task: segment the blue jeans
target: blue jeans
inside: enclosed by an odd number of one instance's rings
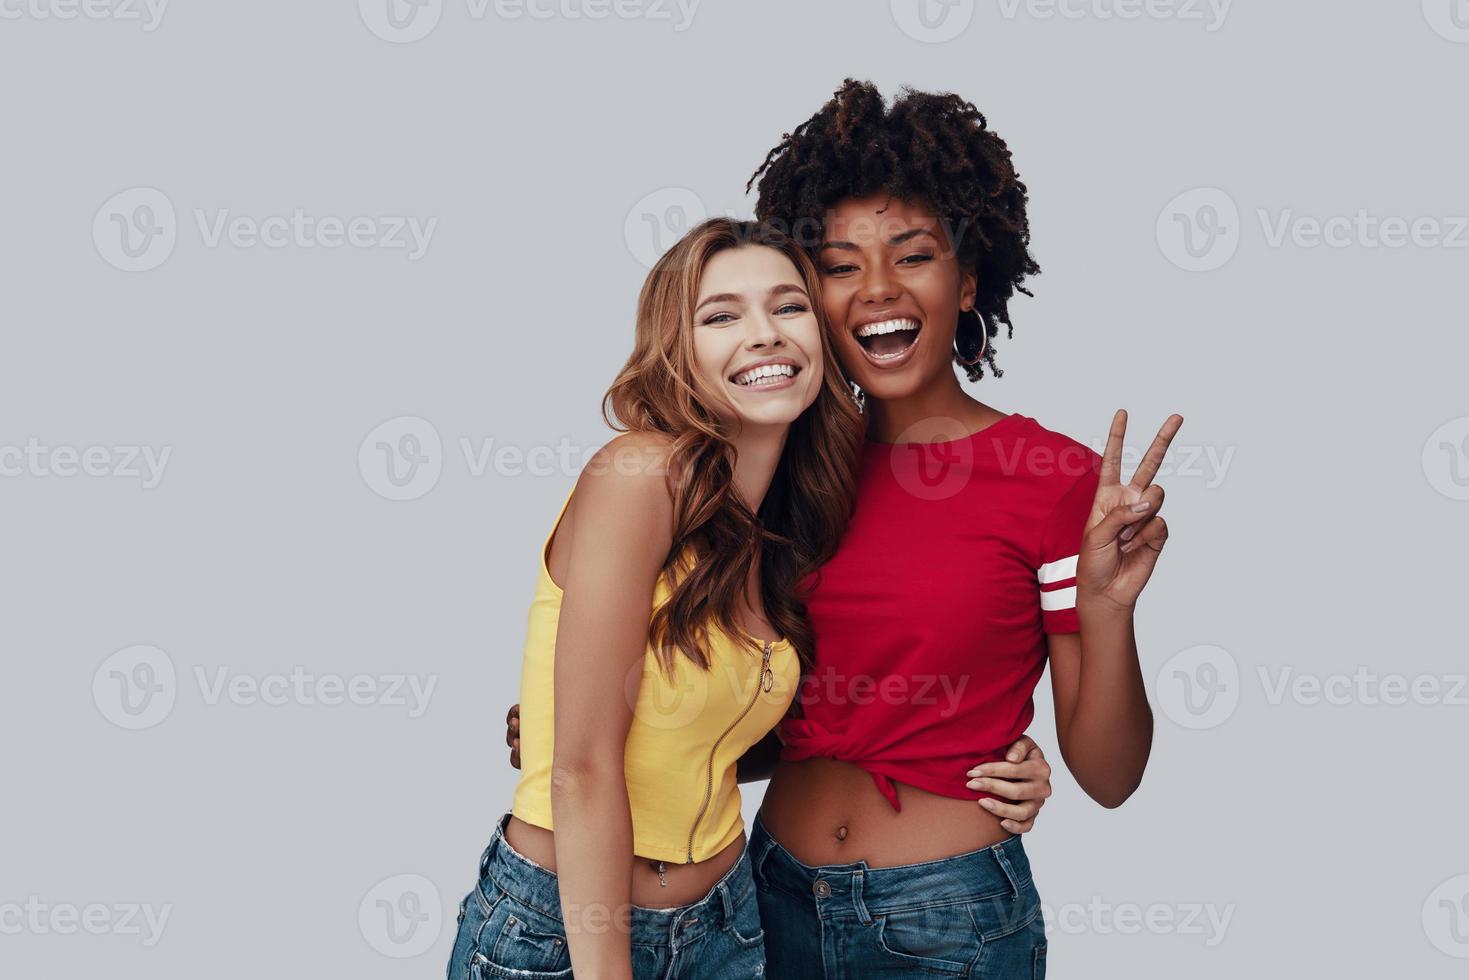
[[[989,847],[936,861],[873,869],[864,861],[816,868],[803,864],[773,839],[757,815],[747,849],[753,865],[771,980],[857,980],[938,975],[1003,980],[1040,980],[1044,978],[1047,946],[1039,898],[1019,835]]]
[[[573,976],[561,913],[556,875],[513,850],[503,836],[510,814],[503,814],[480,860],[478,883],[460,905],[457,936],[447,971],[448,980],[559,980]],[[632,963],[636,980],[741,980],[765,975],[763,939],[747,844],[738,860],[698,903],[669,909],[633,908],[631,919]]]

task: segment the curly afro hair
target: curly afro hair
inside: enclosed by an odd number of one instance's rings
[[[976,306],[991,339],[980,362],[964,367],[971,382],[980,379],[984,362],[998,378],[1004,373],[996,367],[994,339],[1002,322],[1014,336],[1007,305],[1016,290],[1031,296],[1021,283],[1041,271],[1029,252],[1026,186],[1017,177],[1006,142],[987,128],[986,118],[969,102],[953,94],[921,92],[905,87],[889,108],[874,85],[847,78],[832,99],[773,148],[747,184],[746,192],[759,179],[756,218],[787,230],[814,252],[821,235],[795,235],[795,229],[822,229],[828,210],[841,200],[883,192],[908,201],[923,201],[932,207],[958,242],[957,257],[962,268],[974,270],[977,278]],[[981,320],[971,313],[963,313],[956,332],[956,345],[971,359],[981,343]]]

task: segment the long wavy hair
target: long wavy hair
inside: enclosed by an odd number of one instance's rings
[[[618,431],[658,432],[671,437],[667,481],[674,505],[674,539],[661,573],[671,594],[653,613],[648,636],[667,675],[672,676],[679,653],[707,671],[710,626],[757,650],[761,647],[737,626],[736,617],[752,565],[758,562],[761,598],[768,621],[794,646],[804,672],[812,667],[814,642],[800,583],[832,555],[852,513],[863,423],[829,344],[817,270],[801,245],[769,225],[720,217],[698,224],[655,263],[639,296],[634,350],[604,397],[603,416]],[[733,482],[736,449],[715,409],[723,395],[703,384],[694,364],[694,311],[704,270],[712,257],[722,251],[747,246],[775,248],[796,267],[822,329],[823,382],[816,400],[792,424],[772,482],[756,514],[740,499]]]

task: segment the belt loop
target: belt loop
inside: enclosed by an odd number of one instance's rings
[[[868,868],[865,861],[859,863],[859,867],[851,873],[851,891],[853,906],[858,916],[860,922],[864,925],[871,925],[873,920],[863,900],[863,886],[865,878],[865,872]]]
[[[1011,864],[1003,842],[992,845],[990,849],[1007,880],[1014,896],[1019,896],[1021,889],[1018,875]]]
[[[480,861],[480,878],[482,879],[486,876],[490,862],[498,846],[503,839],[504,831],[510,818],[512,811],[507,810],[498,820],[489,842],[483,852]]]
[[[727,882],[721,881],[717,887],[723,914],[723,920],[720,928],[728,928],[735,920],[735,912],[733,899]]]
[[[767,880],[764,876],[763,870],[766,858],[776,845],[776,840],[765,831],[763,835],[764,839],[760,841],[758,853],[751,853],[751,869],[752,877],[758,884],[766,884]]]
[[[495,841],[493,837],[490,842],[483,851],[479,863],[479,879],[482,880],[486,877],[491,859],[495,846]]]

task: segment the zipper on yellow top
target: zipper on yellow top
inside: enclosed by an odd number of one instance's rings
[[[714,756],[721,742],[743,719],[755,705],[762,690],[768,693],[773,687],[773,673],[770,668],[772,653],[772,641],[765,641],[760,675],[750,700],[735,719],[730,723],[714,742],[709,752],[706,776],[706,790],[703,801],[688,836],[686,863],[690,864],[694,863],[692,847],[696,830],[704,815],[712,798],[712,784]]]

